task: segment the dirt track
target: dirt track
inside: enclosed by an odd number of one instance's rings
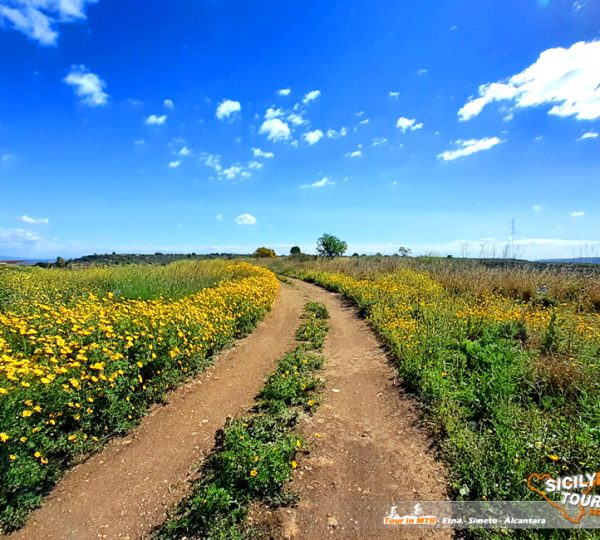
[[[311,298],[325,303],[330,313],[330,329],[324,350],[326,387],[317,414],[302,425],[303,436],[311,440],[308,455],[299,459],[300,467],[290,487],[301,495],[298,507],[292,510],[282,509],[270,515],[262,510],[256,518],[270,529],[270,537],[285,539],[307,539],[337,538],[344,539],[415,538],[450,538],[449,530],[385,529],[382,520],[392,501],[446,500],[446,474],[444,468],[433,459],[427,434],[418,425],[418,405],[396,384],[394,371],[374,334],[353,308],[347,305],[340,296],[299,281],[297,286]]]
[[[131,436],[111,442],[103,451],[69,472],[27,524],[10,538],[37,540],[48,539],[145,538],[189,489],[189,477],[213,446],[215,433],[227,418],[246,411],[278,357],[293,346],[293,337],[305,299],[324,301],[330,312],[330,329],[324,352],[327,360],[324,374],[327,384],[317,415],[301,424],[305,436],[311,440],[310,453],[299,458],[300,466],[290,487],[300,493],[300,503],[295,510],[259,511],[252,517],[269,530],[270,537],[294,539],[353,538],[449,537],[447,531],[384,530],[380,525],[387,502],[403,500],[439,500],[445,498],[446,476],[443,467],[432,458],[426,433],[417,426],[417,404],[395,384],[394,372],[372,331],[340,297],[310,284],[296,282],[294,288],[284,284],[272,311],[252,334],[238,343],[236,347],[223,353],[214,365],[189,384],[172,393],[166,406],[155,407]]]
[[[112,441],[105,449],[68,473],[52,492],[40,510],[34,512],[27,525],[9,538],[30,540],[120,538],[138,539],[147,537],[150,531],[164,520],[166,509],[171,508],[185,495],[190,484],[186,480],[204,456],[213,448],[215,431],[222,427],[227,417],[242,413],[249,407],[278,358],[293,345],[295,332],[304,301],[297,289],[283,285],[272,310],[251,335],[238,342],[235,347],[221,354],[214,365],[188,384],[172,393],[166,406],[155,407],[136,430],[128,437]]]

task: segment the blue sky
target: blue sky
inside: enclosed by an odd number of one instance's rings
[[[37,257],[72,256],[93,252],[216,251],[248,252],[263,244],[285,254],[296,243],[310,253],[320,235],[326,231],[347,240],[350,252],[391,253],[404,244],[421,253],[502,256],[514,217],[516,254],[526,258],[600,256],[600,3],[590,0],[516,0],[400,2],[393,0],[264,1],[190,0],[127,2],[112,0],[0,0],[0,255]]]

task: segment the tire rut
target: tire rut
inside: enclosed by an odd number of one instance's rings
[[[419,425],[419,407],[415,400],[405,394],[395,381],[395,372],[374,333],[357,315],[356,310],[345,303],[340,296],[313,285],[296,281],[297,287],[312,299],[324,302],[330,313],[330,329],[324,349],[326,360],[323,374],[326,381],[319,408],[314,417],[306,419],[301,428],[303,435],[311,441],[308,455],[299,459],[300,467],[289,487],[300,495],[299,505],[294,509],[279,509],[272,514],[262,509],[254,519],[269,530],[272,538],[301,539],[341,538],[346,539],[452,537],[452,530],[385,529],[383,519],[392,501],[447,500],[447,474],[443,466],[432,455],[430,437]]]

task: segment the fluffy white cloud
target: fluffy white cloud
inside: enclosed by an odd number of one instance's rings
[[[262,158],[269,159],[274,157],[274,153],[270,152],[266,152],[262,150],[259,148],[252,148],[253,156],[257,158]]]
[[[172,169],[176,168],[180,166],[182,162],[181,160],[174,160],[169,162],[168,167]]]
[[[428,73],[428,69],[422,68],[417,71],[417,75],[424,75]]]
[[[189,156],[191,154],[191,150],[186,145],[179,150],[178,154],[183,157]]]
[[[9,22],[13,28],[44,45],[55,45],[58,35],[56,28],[58,24],[72,22],[86,18],[85,11],[87,4],[94,3],[98,0],[0,0],[0,23]]]
[[[278,94],[282,96],[289,96],[291,92],[291,88],[286,88],[278,90]]]
[[[396,123],[396,127],[400,129],[403,133],[408,130],[413,131],[418,130],[423,128],[423,123],[416,123],[416,119],[411,119],[404,117],[399,117]]]
[[[214,170],[217,175],[220,179],[235,180],[237,177],[248,178],[252,177],[252,173],[239,163],[236,163],[228,167],[224,167],[221,163],[220,157],[217,155],[210,154],[204,156],[205,161],[204,162],[206,166]],[[258,167],[254,167],[250,164],[257,162],[250,162],[248,168],[255,169]]]
[[[321,95],[321,91],[319,90],[314,90],[309,92],[305,95],[303,99],[303,103],[306,104],[316,99]]]
[[[272,108],[268,108],[265,114],[265,119],[269,120],[270,119],[281,117],[284,113],[283,109],[279,108],[276,109]]]
[[[504,141],[496,137],[488,137],[488,138],[464,140],[458,140],[454,143],[459,147],[454,150],[450,150],[440,153],[437,157],[445,161],[450,161],[476,153],[481,151],[488,150]]]
[[[593,131],[588,131],[582,135],[576,140],[579,140],[594,139],[599,137],[599,134],[597,132]]]
[[[320,180],[310,184],[305,184],[300,187],[303,188],[321,188],[330,185],[335,185],[335,182],[330,180],[329,178],[325,176]]]
[[[583,211],[575,211],[570,214],[571,217],[581,217],[585,216],[585,212]]]
[[[536,212],[541,212],[539,211],[543,210],[543,206],[539,205],[535,205],[531,208]]]
[[[394,99],[398,99],[400,92],[396,91],[390,91],[389,94],[390,97]]]
[[[257,218],[252,215],[248,213],[244,213],[244,214],[239,215],[235,220],[238,225],[246,226],[251,225],[255,225],[257,222]]]
[[[358,123],[361,125],[365,125],[369,123],[371,119],[367,118],[362,120]]]
[[[292,125],[297,126],[303,125],[308,123],[306,119],[305,120],[301,114],[299,114],[293,113],[288,115],[287,119]]]
[[[495,101],[512,100],[517,108],[534,107],[542,105],[552,105],[549,114],[563,117],[572,116],[579,120],[592,120],[600,118],[600,47],[600,41],[582,42],[574,43],[569,49],[559,47],[545,50],[531,66],[504,81],[481,85],[479,89],[479,96],[468,101],[458,112],[459,120],[466,121],[478,115],[485,106]]]
[[[170,110],[174,109],[174,102],[170,99],[165,99],[163,103],[163,105],[166,109],[170,109]]]
[[[46,218],[34,218],[24,214],[18,217],[17,220],[28,224],[48,224],[50,219]]]
[[[322,131],[320,129],[316,129],[316,130],[309,132],[305,133],[303,136],[306,141],[311,146],[319,142],[324,135]]]
[[[289,138],[291,133],[288,124],[284,122],[278,118],[272,118],[264,121],[260,128],[259,133],[267,135],[267,138],[275,142],[281,140],[285,140]]]
[[[104,90],[106,83],[95,74],[89,71],[87,67],[83,65],[73,65],[67,75],[63,80],[67,84],[73,87],[75,94],[81,98],[81,102],[87,105],[94,106],[106,105],[109,96]]]
[[[356,150],[345,154],[346,157],[354,158],[358,158],[363,156],[363,154],[362,150],[358,149]]]
[[[248,168],[256,170],[263,168],[264,164],[260,162],[256,161],[250,161],[248,164]]]
[[[153,114],[146,118],[145,123],[148,125],[164,125],[167,119],[167,115],[162,115],[158,116]]]
[[[234,179],[243,172],[243,170],[240,166],[234,165],[224,170],[223,169],[222,173],[224,177],[230,180]]]
[[[224,99],[218,106],[216,110],[216,116],[220,121],[229,117],[233,114],[241,111],[241,106],[240,102],[227,99]]]

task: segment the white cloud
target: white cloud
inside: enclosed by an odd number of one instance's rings
[[[240,102],[227,99],[224,99],[219,105],[216,110],[216,117],[220,120],[225,119],[236,113],[241,111],[241,106]]]
[[[291,92],[291,88],[286,88],[278,90],[278,94],[282,96],[289,96]]]
[[[170,109],[170,110],[174,109],[174,102],[170,99],[165,99],[163,103],[163,105],[166,109]]]
[[[363,154],[362,150],[358,149],[357,150],[350,152],[346,153],[345,156],[347,157],[354,158],[358,158],[363,156]]]
[[[485,106],[495,101],[512,100],[517,108],[534,107],[542,105],[553,105],[547,114],[563,117],[572,116],[579,120],[592,120],[600,118],[600,47],[600,41],[585,42],[581,41],[567,49],[559,47],[545,50],[540,55],[535,63],[504,81],[481,85],[479,89],[479,97],[471,99],[458,111],[459,120],[466,121],[478,115]]]
[[[248,213],[244,213],[244,214],[239,215],[235,220],[238,225],[247,226],[251,225],[255,225],[257,223],[257,219],[252,215]]]
[[[329,178],[325,176],[320,180],[310,184],[305,184],[299,187],[304,188],[321,188],[330,185],[335,185],[335,182],[330,180]]]
[[[531,208],[536,212],[541,212],[539,211],[543,210],[543,206],[539,205],[535,205]]]
[[[172,169],[176,168],[180,166],[182,162],[181,160],[174,160],[169,162],[168,167]]]
[[[314,90],[309,92],[305,95],[303,99],[303,103],[306,104],[316,99],[321,95],[321,91],[319,90]]]
[[[588,131],[580,136],[577,140],[594,139],[599,137],[599,135],[597,132],[593,131]]]
[[[486,137],[488,138],[464,140],[456,140],[455,144],[460,147],[454,150],[450,150],[440,153],[437,157],[445,161],[450,161],[476,153],[481,151],[488,150],[504,141],[496,137]]]
[[[234,165],[224,170],[223,169],[222,173],[224,177],[230,180],[234,180],[237,176],[242,174],[243,170],[240,166]]]
[[[570,216],[573,217],[581,217],[585,216],[585,212],[583,211],[573,211],[575,212],[571,212]]]
[[[361,125],[365,125],[369,123],[371,119],[367,118],[362,120],[358,123]]]
[[[270,152],[266,152],[262,150],[259,148],[252,148],[253,156],[257,158],[262,158],[269,159],[274,157],[274,153]]]
[[[293,124],[295,126],[299,126],[308,123],[306,119],[303,118],[301,114],[291,113],[293,114],[288,115],[287,120]]]
[[[284,113],[283,109],[279,108],[276,109],[272,108],[268,108],[265,114],[265,119],[270,120],[268,119],[278,118],[284,115]]]
[[[424,75],[428,73],[428,69],[422,68],[417,71],[417,75]]]
[[[387,144],[388,141],[387,138],[383,137],[380,137],[372,139],[372,146],[378,146]]]
[[[72,65],[68,75],[62,80],[67,84],[73,87],[73,90],[77,96],[81,98],[81,102],[87,105],[94,106],[106,105],[109,95],[104,90],[106,83],[95,74],[89,71],[87,67],[83,65]]]
[[[252,177],[252,173],[243,166],[238,163],[236,163],[228,167],[224,167],[221,163],[220,156],[212,154],[204,156],[204,164],[208,167],[214,170],[217,175],[220,179],[235,180],[237,177],[248,178]],[[251,165],[250,163],[248,168],[256,168]]]
[[[220,213],[216,215],[216,220],[218,221],[222,221],[223,219],[223,214]]]
[[[181,148],[178,153],[179,155],[185,157],[190,155],[191,154],[191,150],[186,146],[185,146]]]
[[[336,139],[341,137],[345,137],[347,135],[348,131],[346,127],[342,127],[339,131],[337,131],[333,129],[329,129],[326,134],[328,138]]]
[[[263,163],[256,161],[250,161],[248,164],[248,168],[256,170],[261,169],[264,165]]]
[[[153,114],[146,118],[145,123],[148,125],[164,125],[167,119],[167,115],[162,115],[158,116]]]
[[[319,129],[313,131],[305,133],[303,136],[306,141],[311,146],[319,142],[324,135],[322,131]]]
[[[394,99],[398,99],[400,92],[396,91],[390,91],[388,96]]]
[[[17,220],[28,224],[48,224],[50,219],[46,218],[34,218],[24,214],[18,217]]]
[[[423,123],[416,123],[416,119],[411,119],[404,117],[399,117],[396,123],[396,127],[400,129],[403,133],[408,130],[413,131],[418,130],[423,128]]]
[[[0,4],[0,24],[7,22],[11,24],[14,29],[19,31],[43,45],[55,45],[58,36],[57,25],[86,19],[85,11],[87,4],[94,3],[98,0],[3,0]]]
[[[207,154],[205,161],[205,165],[211,168],[216,171],[219,175],[222,171],[222,167],[221,165],[219,156],[211,154],[209,154],[208,156]]]
[[[259,133],[266,134],[268,139],[275,142],[281,140],[287,140],[290,136],[290,129],[287,123],[284,122],[278,118],[272,118],[274,119],[265,120],[260,128]]]

